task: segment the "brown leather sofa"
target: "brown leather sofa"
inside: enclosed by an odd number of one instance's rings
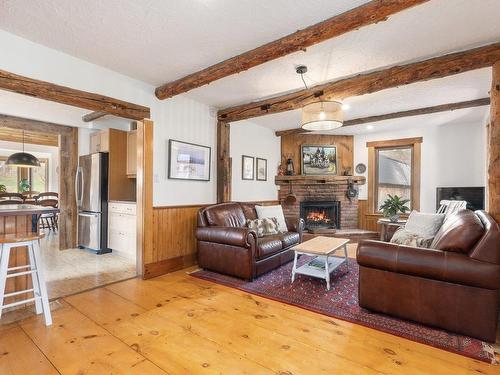
[[[198,227],[196,231],[196,237],[198,241],[198,264],[201,268],[249,280],[253,279],[292,260],[294,255],[290,248],[302,241],[302,232],[304,228],[304,223],[302,219],[294,223],[287,223],[288,232],[257,238],[256,233],[245,226],[247,219],[257,219],[255,204],[231,202],[214,205],[198,210]]]
[[[500,298],[500,233],[498,224],[485,211],[476,211],[462,210],[448,217],[434,239],[430,249],[409,247],[377,241],[363,241],[359,243],[357,251],[357,260],[359,264],[359,303],[361,307],[383,313],[437,327],[490,342],[495,342]]]

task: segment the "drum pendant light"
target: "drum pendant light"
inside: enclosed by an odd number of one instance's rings
[[[24,152],[24,129],[22,135],[23,143],[22,141],[23,147],[23,151],[10,155],[5,163],[5,165],[21,167],[29,167],[27,168],[36,167],[40,167],[40,162],[34,155]]]
[[[302,129],[310,131],[326,131],[335,129],[341,127],[343,124],[343,118],[342,103],[337,101],[321,100],[319,97],[318,101],[307,104],[302,108],[301,125]],[[303,76],[307,71],[307,67],[302,65],[296,68],[296,73],[300,74],[302,80],[306,88],[308,88]]]

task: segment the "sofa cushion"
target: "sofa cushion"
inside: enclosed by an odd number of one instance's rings
[[[283,249],[282,238],[281,234],[277,235],[273,235],[260,238],[257,239],[257,258],[260,259],[266,258],[279,252]]]
[[[427,238],[421,236],[417,234],[413,233],[409,231],[404,228],[399,228],[394,234],[391,239],[390,242],[395,244],[407,246],[418,247],[429,248],[433,240],[433,237]]]
[[[206,208],[205,214],[207,221],[210,226],[235,227],[241,227],[245,226],[246,220],[241,207],[238,203],[223,203],[225,204],[220,204]]]
[[[280,232],[285,232],[289,230],[286,223],[281,205],[265,206],[260,206],[256,205],[255,208],[259,219],[264,218],[276,218],[278,222]]]
[[[428,239],[429,238],[434,238],[434,237],[441,227],[445,218],[445,214],[425,213],[421,213],[414,210],[409,216],[404,228],[407,231],[420,237]]]
[[[249,229],[257,233],[257,237],[261,237],[278,234],[279,233],[278,226],[276,218],[266,218],[262,219],[247,220],[246,225]]]
[[[257,218],[257,214],[255,208],[256,205],[253,203],[240,203],[240,204],[242,208],[245,219],[250,220],[258,219]]]
[[[299,233],[293,232],[286,232],[281,234],[281,239],[283,247],[284,248],[298,244],[299,244],[300,240],[300,236]]]
[[[452,251],[462,253],[468,253],[481,238],[485,231],[483,224],[477,216],[471,210],[461,210],[453,214],[449,215],[436,235],[431,245],[431,248],[447,251]]]

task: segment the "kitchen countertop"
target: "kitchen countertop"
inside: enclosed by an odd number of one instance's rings
[[[36,205],[24,204],[10,204],[8,205],[0,205],[0,216],[37,215],[48,213],[57,213],[61,211],[58,208],[41,206]]]
[[[111,200],[107,203],[115,203],[130,204],[134,204],[135,206],[136,202],[137,201],[129,201],[115,200]]]

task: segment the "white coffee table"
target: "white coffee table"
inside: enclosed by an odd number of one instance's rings
[[[347,245],[349,239],[336,238],[330,237],[319,236],[292,247],[295,253],[292,274],[292,283],[294,282],[296,274],[301,274],[326,280],[327,290],[330,290],[330,273],[344,263],[348,265]],[[297,268],[297,260],[299,255],[306,255],[315,256],[311,261]],[[333,254],[343,248],[343,256],[337,256]]]

